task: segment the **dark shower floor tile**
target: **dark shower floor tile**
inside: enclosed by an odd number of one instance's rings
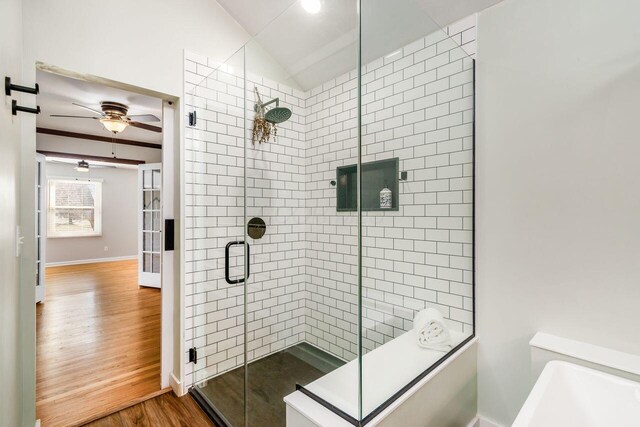
[[[298,346],[294,346],[293,350],[284,350],[253,362],[249,366],[248,408],[249,426],[254,427],[284,427],[286,423],[286,408],[283,398],[287,395],[295,391],[296,383],[305,385],[316,380],[331,370],[324,366],[320,369],[293,354]],[[199,387],[200,392],[205,395],[234,427],[244,427],[243,383],[244,379],[244,367],[240,367],[207,381],[206,385]]]

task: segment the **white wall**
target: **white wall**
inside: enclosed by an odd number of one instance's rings
[[[138,210],[137,169],[113,168],[95,168],[90,169],[90,177],[94,179],[102,179],[102,235],[93,237],[59,238],[47,238],[46,249],[46,264],[119,257],[137,256],[137,220]],[[47,177],[69,177],[85,179],[89,176],[85,173],[77,172],[72,164],[65,164],[46,162]],[[103,250],[106,245],[108,251]]]
[[[23,68],[23,84],[34,84],[36,77],[35,62],[39,61],[68,70],[97,76],[179,97],[183,96],[183,49],[200,51],[220,61],[226,59],[248,39],[246,32],[213,0],[194,0],[187,2],[176,0],[163,0],[161,4],[151,0],[140,0],[127,5],[125,10],[103,2],[79,0],[23,0],[24,21]],[[21,223],[25,232],[25,255],[21,261],[21,280],[26,284],[21,287],[25,302],[21,309],[23,323],[21,329],[25,387],[22,407],[26,425],[33,425],[35,418],[35,306],[25,303],[35,299],[35,288],[27,285],[34,282],[35,227],[33,193],[35,172],[34,157],[36,142],[35,117],[22,118]],[[176,280],[176,314],[181,315],[181,300],[180,281]],[[113,43],[106,42],[105,32],[114,31],[123,39]],[[184,118],[181,105],[175,118]],[[180,159],[183,153],[178,148],[175,159]],[[179,381],[182,375],[178,370],[175,374]],[[180,141],[182,127],[178,126],[178,132]],[[17,36],[5,40],[19,41]],[[182,226],[178,219],[176,227]],[[179,169],[178,177],[184,172]],[[31,100],[27,105],[36,104]],[[182,345],[178,339],[176,345]]]
[[[638,261],[640,257],[640,199],[636,189],[640,187],[638,124],[640,91],[640,3],[634,0],[509,0],[480,14],[478,27],[477,170],[477,306],[479,341],[479,413],[504,424],[510,425],[531,388],[529,340],[537,330],[640,355]]]
[[[27,61],[36,60],[77,72],[90,74],[177,96],[182,96],[183,74],[183,49],[195,50],[219,61],[225,60],[249,38],[246,32],[214,0],[192,0],[188,2],[177,0],[164,0],[160,2],[149,0],[136,1],[126,5],[126,10],[107,2],[76,0],[24,0],[25,31],[25,52]],[[116,38],[104,36],[112,32]]]
[[[18,263],[15,254],[15,236],[18,217],[19,166],[20,128],[20,117],[11,116],[11,99],[3,95],[3,101],[0,110],[0,185],[0,259],[0,379],[0,426],[19,426],[21,417],[20,411],[22,398],[19,332],[16,326],[19,322],[19,298]],[[19,83],[21,76],[20,51],[21,41],[21,0],[0,1],[0,15],[6,20],[0,27],[0,76],[10,76],[15,83]]]

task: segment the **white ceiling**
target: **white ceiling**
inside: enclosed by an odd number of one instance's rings
[[[315,87],[337,76],[356,68],[357,48],[357,0],[321,0],[322,8],[318,14],[312,15],[303,10],[300,0],[218,0],[225,10],[249,32],[264,51],[286,71],[287,75],[282,81],[291,80],[298,86],[305,90]],[[500,2],[499,0],[362,0],[362,17],[363,63],[388,54],[402,46],[458,20]],[[248,67],[251,58],[247,55]],[[252,69],[255,73],[261,70]]]
[[[98,83],[85,81],[62,76],[42,71],[37,71],[37,81],[40,87],[40,92],[37,97],[38,104],[41,108],[41,112],[37,117],[36,122],[38,127],[102,136],[113,137],[115,141],[119,138],[161,144],[162,140],[162,134],[129,126],[122,132],[114,136],[97,120],[71,118],[60,118],[50,117],[51,114],[86,116],[97,116],[92,112],[76,106],[72,103],[80,104],[100,111],[100,101],[115,101],[129,106],[128,114],[132,115],[147,114],[152,114],[162,120],[162,100],[155,98],[106,86]],[[154,126],[162,127],[162,122],[146,122]]]

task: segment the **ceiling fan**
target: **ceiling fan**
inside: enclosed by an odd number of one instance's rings
[[[150,131],[157,132],[162,132],[162,128],[157,126],[150,125],[142,122],[160,122],[159,118],[152,114],[136,115],[127,115],[129,107],[121,103],[109,101],[104,101],[100,103],[102,112],[89,107],[74,103],[72,104],[98,114],[98,116],[52,115],[50,117],[74,118],[87,119],[99,120],[107,130],[115,134],[122,132],[129,126],[131,126]]]

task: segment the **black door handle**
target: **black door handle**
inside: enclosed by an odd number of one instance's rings
[[[229,264],[230,252],[230,248],[235,245],[244,245],[245,241],[231,241],[226,245],[225,250],[225,278],[228,284],[236,284],[245,282],[245,278],[237,279],[230,279],[230,268]],[[247,264],[247,270],[246,268],[247,277],[248,279],[250,272],[250,247],[247,242],[247,252],[245,261]]]

